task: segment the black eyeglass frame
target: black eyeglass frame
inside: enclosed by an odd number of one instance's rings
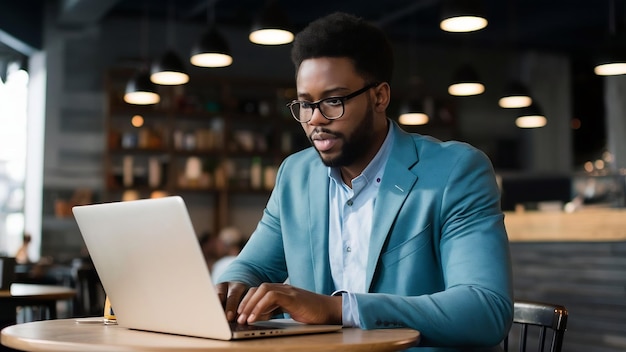
[[[305,123],[309,122],[312,118],[315,109],[319,110],[322,116],[328,120],[335,120],[341,118],[345,113],[345,101],[355,97],[362,94],[372,88],[378,87],[381,83],[379,82],[375,82],[369,84],[358,90],[354,92],[344,96],[334,96],[321,99],[315,102],[310,102],[304,101],[294,100],[287,104],[286,104],[295,120],[301,123]],[[337,100],[341,101],[342,105],[342,112],[339,116],[335,117],[330,117],[326,116],[320,106],[324,102],[331,100]],[[296,116],[292,108],[293,105],[307,103],[311,110],[311,114],[309,120],[302,120]]]

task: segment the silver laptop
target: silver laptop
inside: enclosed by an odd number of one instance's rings
[[[279,319],[231,328],[218,297],[185,204],[180,196],[79,206],[73,207],[73,213],[103,286],[111,302],[119,326],[134,329],[225,340],[336,331],[342,328],[338,325],[310,325],[284,319]]]

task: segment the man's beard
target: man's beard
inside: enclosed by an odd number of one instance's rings
[[[368,107],[363,120],[356,128],[348,138],[344,134],[336,132],[332,132],[326,129],[322,128],[318,130],[335,136],[343,141],[342,148],[338,156],[331,158],[326,158],[318,151],[319,154],[322,161],[326,166],[333,167],[341,167],[351,165],[361,157],[367,153],[369,144],[372,142],[373,134],[374,115],[371,107]],[[312,144],[314,143],[310,135],[309,139]]]

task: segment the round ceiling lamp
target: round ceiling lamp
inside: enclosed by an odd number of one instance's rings
[[[545,126],[547,123],[547,119],[537,104],[533,103],[528,107],[521,109],[519,115],[515,121],[516,126],[520,128],[539,128]]]
[[[294,35],[290,29],[289,21],[276,0],[270,0],[265,4],[264,8],[253,22],[249,36],[249,40],[254,43],[264,45],[277,45],[288,44],[294,40]]]
[[[156,86],[150,79],[150,74],[145,70],[140,70],[129,80],[126,86],[124,98],[123,98],[126,103],[138,105],[149,105],[158,103],[160,101],[160,97],[157,91]]]
[[[183,62],[173,50],[167,50],[159,60],[154,62],[151,67],[151,71],[150,80],[154,83],[162,85],[179,85],[187,83],[189,81],[189,77],[184,68]]]
[[[207,31],[202,36],[199,42],[192,47],[190,61],[193,65],[201,67],[225,67],[231,65],[233,61],[229,46],[227,42],[214,25],[211,25]]]
[[[477,73],[470,65],[465,65],[460,68],[456,71],[452,84],[448,88],[448,94],[455,96],[470,96],[482,94],[485,90],[485,86],[481,83]]]
[[[521,108],[530,106],[532,103],[532,99],[528,93],[528,88],[520,82],[515,81],[510,83],[509,83],[503,95],[498,102],[499,106],[503,108]]]
[[[441,29],[448,32],[473,32],[484,28],[489,24],[483,12],[481,0],[448,0],[444,2],[440,25]]]

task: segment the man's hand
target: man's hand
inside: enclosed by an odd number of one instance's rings
[[[216,290],[225,312],[227,320],[232,322],[236,319],[237,315],[236,313],[238,308],[239,303],[249,287],[243,283],[237,282],[224,282],[216,285]]]
[[[269,319],[273,314],[277,310],[287,313],[295,320],[301,322],[311,324],[342,324],[342,297],[321,295],[285,284],[267,283],[263,283],[258,287],[250,288],[241,302],[237,311],[239,315],[237,322],[241,324],[252,323],[256,321]],[[237,287],[233,286],[229,291],[234,291]]]

